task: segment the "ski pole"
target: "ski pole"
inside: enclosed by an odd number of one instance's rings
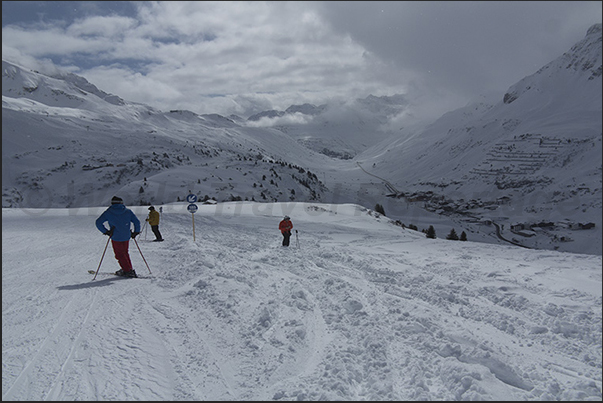
[[[108,246],[109,240],[111,239],[109,236],[106,244],[100,261],[95,274],[94,278],[92,279],[93,281],[96,277],[98,273],[101,266],[102,261],[103,261],[106,250]]]
[[[297,247],[299,250],[299,243],[298,232],[296,229],[296,237]]]
[[[140,253],[142,258],[146,265],[148,269],[150,274],[152,274],[149,266],[146,260],[143,255],[141,250],[136,240],[136,238],[134,238],[135,243]]]

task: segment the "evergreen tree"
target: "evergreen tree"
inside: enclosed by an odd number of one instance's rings
[[[459,240],[459,238],[454,228],[453,227],[448,235],[447,235],[446,239],[451,240]]]
[[[375,207],[375,211],[385,216],[386,215],[383,206],[377,203]]]
[[[460,241],[467,241],[467,236],[465,232],[466,231],[463,231],[460,236]]]
[[[434,227],[431,225],[430,225],[426,233],[426,236],[427,238],[436,239],[436,233]]]

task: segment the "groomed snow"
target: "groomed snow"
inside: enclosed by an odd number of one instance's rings
[[[94,220],[106,207],[66,209],[2,209],[2,400],[559,400],[602,400],[601,256],[526,249],[510,246],[426,238],[424,234],[394,225],[389,219],[353,204],[281,203],[268,204],[242,202],[200,206],[194,217],[186,209],[186,203],[164,205],[160,228],[166,241],[154,244],[148,227],[136,241],[150,268],[150,274],[134,241],[129,248],[139,279],[125,279],[107,274],[119,268],[109,245],[96,280],[86,270],[96,270],[107,240],[94,226]],[[296,233],[289,248],[280,247],[279,221],[285,213],[291,216]],[[144,207],[131,207],[143,221],[149,211]]]

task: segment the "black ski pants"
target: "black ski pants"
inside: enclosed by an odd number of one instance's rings
[[[291,233],[290,231],[285,231],[281,234],[283,235],[283,239],[282,246],[289,246],[290,241]]]
[[[152,225],[151,227],[152,231],[154,234],[156,238],[156,240],[161,240],[163,239],[161,234],[159,230],[159,226],[157,225]]]

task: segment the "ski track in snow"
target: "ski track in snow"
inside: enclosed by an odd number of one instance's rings
[[[473,243],[426,239],[423,234],[397,227],[359,207],[314,207],[299,202],[290,214],[298,232],[300,248],[294,232],[290,248],[282,248],[278,226],[280,209],[248,212],[253,204],[226,204],[222,206],[202,206],[196,216],[196,241],[192,237],[190,213],[164,213],[160,227],[166,241],[153,244],[150,228],[137,241],[153,273],[149,272],[133,242],[129,251],[138,274],[149,278],[127,279],[111,276],[94,277],[85,271],[97,268],[106,240],[94,227],[95,213],[70,215],[61,209],[37,216],[3,209],[2,309],[3,313],[3,400],[601,400],[601,256],[570,254]],[[101,274],[119,269],[109,246],[100,270]],[[138,217],[144,220],[144,208],[137,209]],[[310,214],[320,208],[325,214]]]

